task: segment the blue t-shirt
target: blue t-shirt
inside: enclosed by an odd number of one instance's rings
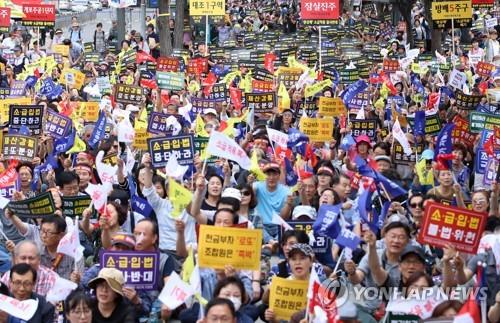
[[[267,189],[265,180],[254,184],[253,186],[258,202],[256,208],[258,212],[261,216],[264,224],[272,224],[272,217],[273,213],[277,213],[279,215],[281,210],[284,206],[286,202],[287,196],[291,193],[288,187],[279,183],[276,188],[273,192],[269,192]]]

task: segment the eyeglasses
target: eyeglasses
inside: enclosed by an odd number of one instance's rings
[[[21,286],[25,288],[26,289],[28,289],[32,287],[34,283],[29,281],[12,281],[12,285],[17,288],[21,287]]]
[[[423,207],[423,202],[418,202],[420,203],[410,203],[410,207],[412,208],[416,208],[418,207],[422,209]]]
[[[76,315],[80,317],[83,315],[83,316],[87,316],[91,314],[92,311],[88,308],[82,310],[78,309],[80,310],[73,310],[69,311],[72,312],[70,313]]]
[[[473,200],[472,203],[475,204],[482,204],[487,202],[486,199],[476,199],[478,200]]]
[[[240,193],[244,196],[250,196],[251,194],[251,192],[249,191],[243,191]]]
[[[55,232],[44,230],[40,230],[40,235],[55,235],[59,234],[59,232]]]

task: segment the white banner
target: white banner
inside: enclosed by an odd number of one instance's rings
[[[462,89],[464,84],[465,84],[467,78],[465,73],[459,71],[455,69],[451,72],[449,79],[448,85],[456,89]]]
[[[270,140],[276,143],[283,148],[287,148],[288,139],[288,135],[284,133],[274,129],[266,127],[268,132],[269,140]]]
[[[54,284],[48,292],[46,296],[46,300],[51,303],[55,304],[66,299],[66,297],[70,294],[72,290],[76,289],[79,286],[73,282],[57,276]]]
[[[238,163],[242,168],[246,169],[250,169],[251,163],[250,159],[244,150],[233,140],[228,137],[222,133],[216,131],[212,131],[207,147],[207,152],[212,155],[227,159],[232,160]]]
[[[29,321],[32,318],[36,311],[38,306],[38,299],[34,300],[32,299],[20,301],[8,296],[0,294],[0,311],[6,312],[7,314],[25,321]]]
[[[168,278],[168,279],[159,296],[159,300],[164,304],[171,310],[175,309],[181,305],[190,297],[194,295],[194,291],[192,287],[181,279],[177,273],[173,272]]]

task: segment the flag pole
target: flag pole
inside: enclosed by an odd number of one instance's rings
[[[74,225],[76,226],[74,230],[78,230],[76,231],[78,234],[79,226],[78,228],[79,223],[78,221],[79,217],[77,216],[76,215]],[[77,272],[78,270],[77,262],[75,258],[74,260],[74,271]],[[78,237],[77,237],[78,239],[80,238]]]
[[[333,274],[336,274],[337,271],[343,257],[345,252],[345,248],[347,247],[344,247],[341,252],[338,259],[334,269],[333,272]]]
[[[273,151],[273,156],[274,154],[275,158],[277,158],[274,146],[273,144],[273,140],[270,138],[269,137],[268,126],[266,126],[266,130],[269,140],[271,146]]]

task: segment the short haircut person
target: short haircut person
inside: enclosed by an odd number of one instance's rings
[[[235,276],[230,276],[221,280],[217,283],[215,287],[213,296],[214,298],[219,297],[219,295],[222,289],[227,286],[232,285],[233,285],[237,286],[240,291],[242,302],[244,305],[247,301],[245,289],[243,283],[239,277]]]
[[[18,255],[21,248],[25,246],[26,245],[30,245],[34,247],[35,247],[37,257],[40,258],[40,250],[36,243],[34,241],[30,240],[23,240],[16,244],[16,245],[14,249],[14,256]]]
[[[12,283],[13,275],[14,273],[20,275],[24,275],[29,272],[31,272],[33,277],[32,281],[35,282],[37,278],[37,273],[35,269],[31,266],[28,264],[24,263],[20,263],[11,267],[9,275],[10,280]]]
[[[205,311],[205,316],[207,316],[211,308],[215,306],[227,306],[230,310],[233,320],[236,316],[236,313],[235,308],[233,304],[230,300],[224,298],[220,298],[218,297],[211,300],[210,300],[206,306]]]
[[[385,226],[384,230],[383,228],[383,233],[384,235],[388,233],[389,231],[393,229],[400,228],[404,229],[405,232],[409,240],[410,236],[411,238],[410,228],[405,224],[401,222],[397,221],[393,222],[392,222]]]
[[[64,171],[60,173],[57,178],[57,185],[62,188],[66,185],[73,183],[75,181],[77,181],[79,184],[80,180],[79,177],[76,172],[72,171]]]
[[[292,237],[294,237],[297,239],[297,243],[309,244],[309,238],[305,232],[301,230],[288,230],[283,233],[281,241],[281,245],[285,245],[288,240]]]
[[[66,221],[62,217],[55,215],[50,215],[48,216],[43,218],[41,222],[42,225],[46,223],[47,224],[55,224],[56,228],[56,229],[58,232],[59,233],[65,232],[67,227]]]
[[[232,209],[226,208],[221,208],[223,209],[218,209],[215,213],[213,218],[215,224],[217,217],[217,215],[222,212],[228,212],[232,214],[232,218],[233,220],[232,225],[234,225],[238,223],[239,216]]]
[[[67,297],[64,303],[64,310],[66,314],[68,314],[73,310],[77,308],[80,304],[85,305],[91,309],[93,305],[93,301],[90,295],[86,294],[84,290],[80,289],[76,289],[71,292]]]
[[[340,183],[340,179],[343,178],[348,179],[350,182],[350,177],[344,173],[343,172],[339,172],[338,176],[333,176],[332,181],[332,186],[338,185]]]
[[[149,218],[144,218],[140,220],[139,220],[136,225],[143,222],[146,222],[152,225],[153,234],[156,235],[157,239],[156,240],[156,247],[158,247],[159,241],[159,228],[157,222]]]
[[[226,205],[230,205],[232,209],[234,212],[238,212],[239,211],[241,202],[235,198],[226,196],[225,197],[221,197],[217,203],[216,207],[219,208],[219,205],[222,204]]]

